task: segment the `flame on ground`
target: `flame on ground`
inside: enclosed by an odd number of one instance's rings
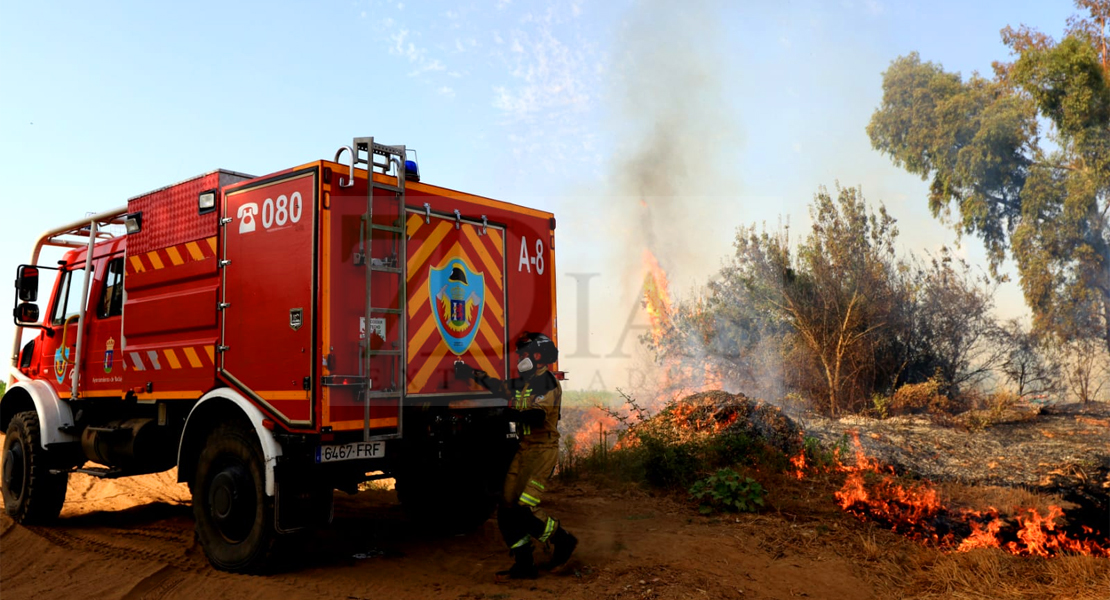
[[[943,503],[937,490],[928,482],[906,482],[897,477],[892,467],[884,466],[864,453],[857,434],[853,433],[855,448],[854,461],[843,462],[835,469],[845,474],[844,484],[834,495],[842,509],[862,519],[880,522],[894,531],[913,539],[964,553],[975,548],[994,547],[1016,555],[1047,557],[1063,554],[1078,554],[1110,557],[1110,547],[1095,539],[1095,531],[1083,525],[1081,535],[1074,537],[1059,528],[1058,521],[1065,514],[1059,506],[1050,506],[1045,516],[1032,508],[1017,509],[1015,518],[1007,520],[993,507],[983,511],[949,508]],[[796,477],[805,472],[804,454],[791,460],[797,470],[790,473]]]

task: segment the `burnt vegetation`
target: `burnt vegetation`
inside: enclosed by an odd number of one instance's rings
[[[1110,308],[1108,292],[1110,169],[1110,71],[1104,37],[1110,2],[1082,0],[1060,43],[1029,29],[1002,31],[1016,60],[995,65],[995,79],[961,78],[913,55],[895,60],[884,77],[884,99],[867,130],[875,146],[899,166],[932,181],[928,199],[931,209],[962,234],[982,238],[991,263],[978,270],[949,248],[919,255],[901,250],[897,219],[880,203],[869,202],[858,187],[819,188],[810,206],[811,227],[799,236],[787,226],[741,226],[726,264],[694,295],[672,302],[666,293],[666,274],[652,260],[645,290],[652,331],[640,339],[654,353],[661,375],[653,387],[622,398],[583,393],[567,416],[570,431],[558,469],[565,483],[584,477],[680,494],[705,514],[752,511],[806,518],[830,502],[867,524],[942,551],[916,567],[939,578],[924,586],[937,593],[981,592],[986,579],[1002,597],[1040,597],[1043,573],[1023,582],[1016,564],[974,549],[996,548],[1015,556],[1066,557],[1055,570],[1076,570],[1057,580],[1088,581],[1106,587],[1106,567],[1086,560],[1110,556],[1110,535],[1105,522],[1110,457],[1106,453],[1110,375]],[[995,298],[1006,260],[1012,260],[1032,316],[1031,322],[997,317]],[[945,577],[953,565],[971,565],[984,579]],[[744,391],[761,401],[716,390]],[[881,545],[865,533],[863,547]]]
[[[993,315],[996,282],[947,249],[925,256],[897,252],[898,232],[896,221],[881,205],[873,210],[857,188],[837,188],[835,195],[821,189],[811,205],[812,229],[798,244],[792,242],[788,226],[773,230],[751,226],[739,229],[732,259],[696,297],[674,304],[660,334],[644,338],[664,365],[675,366],[681,380],[682,365],[704,361],[711,366],[722,388],[749,390],[764,398],[782,398],[786,404],[834,416],[855,413],[884,417],[913,412],[958,413],[971,409],[986,409],[1020,400],[1073,399],[1088,403],[1099,398],[1107,375],[1106,354],[1097,345],[1081,339],[1057,339],[1012,320],[1000,321]]]

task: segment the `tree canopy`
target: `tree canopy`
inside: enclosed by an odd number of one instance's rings
[[[1095,339],[1110,349],[1110,58],[1106,42],[1110,0],[1075,0],[1082,13],[1070,19],[1064,38],[1059,41],[1030,28],[1004,29],[1001,36],[1015,58],[1010,62],[996,62],[991,79],[974,74],[966,79],[912,53],[895,60],[883,76],[883,100],[866,128],[875,148],[891,157],[895,164],[930,181],[928,202],[934,215],[950,221],[958,232],[980,237],[988,248],[994,274],[1007,256],[1014,259],[1036,330],[1063,339]]]

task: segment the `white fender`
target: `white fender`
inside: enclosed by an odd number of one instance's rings
[[[187,418],[183,432],[188,432],[192,418],[198,408],[206,402],[215,398],[221,398],[231,401],[239,407],[251,422],[259,438],[264,457],[265,479],[265,491],[268,496],[273,496],[275,492],[275,478],[274,471],[278,457],[282,455],[282,449],[280,444],[274,437],[271,431],[263,427],[264,414],[242,394],[230,388],[219,388],[206,394],[193,406]],[[180,465],[182,447],[186,436],[182,435],[179,442],[178,459]]]
[[[20,389],[26,391],[33,401],[40,422],[40,443],[44,449],[51,444],[74,442],[80,442],[80,437],[63,431],[59,428],[73,427],[74,421],[72,411],[68,403],[61,400],[55,391],[48,383],[38,380],[33,380],[12,369],[19,375],[16,382],[8,386],[8,394],[11,390]]]

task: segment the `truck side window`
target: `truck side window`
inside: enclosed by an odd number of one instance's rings
[[[53,314],[53,325],[61,325],[68,317],[79,314],[84,288],[85,271],[82,265],[64,273],[58,296],[55,302]]]
[[[102,319],[122,315],[123,289],[123,258],[112,259],[108,266],[106,277],[100,298],[97,304],[97,317]]]

